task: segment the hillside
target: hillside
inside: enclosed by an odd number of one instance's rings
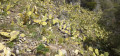
[[[67,3],[63,2],[57,2],[50,0],[42,1],[44,0],[0,0],[0,56],[43,56],[109,56],[110,52],[106,51],[106,47],[107,47],[110,45],[108,41],[109,37],[109,36],[112,32],[111,31],[107,31],[104,27],[101,26],[101,19],[103,15],[103,13],[101,9],[96,12],[86,9],[80,6],[78,2],[74,5]]]

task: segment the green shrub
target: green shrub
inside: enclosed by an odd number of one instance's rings
[[[47,48],[42,44],[40,44],[37,48],[37,52],[42,54],[46,54],[44,53],[49,52],[49,48]]]
[[[86,1],[83,0],[81,2],[81,6],[84,8],[86,8],[90,10],[96,9],[95,8],[97,4],[97,3],[91,0],[87,0],[89,1],[85,0]]]

